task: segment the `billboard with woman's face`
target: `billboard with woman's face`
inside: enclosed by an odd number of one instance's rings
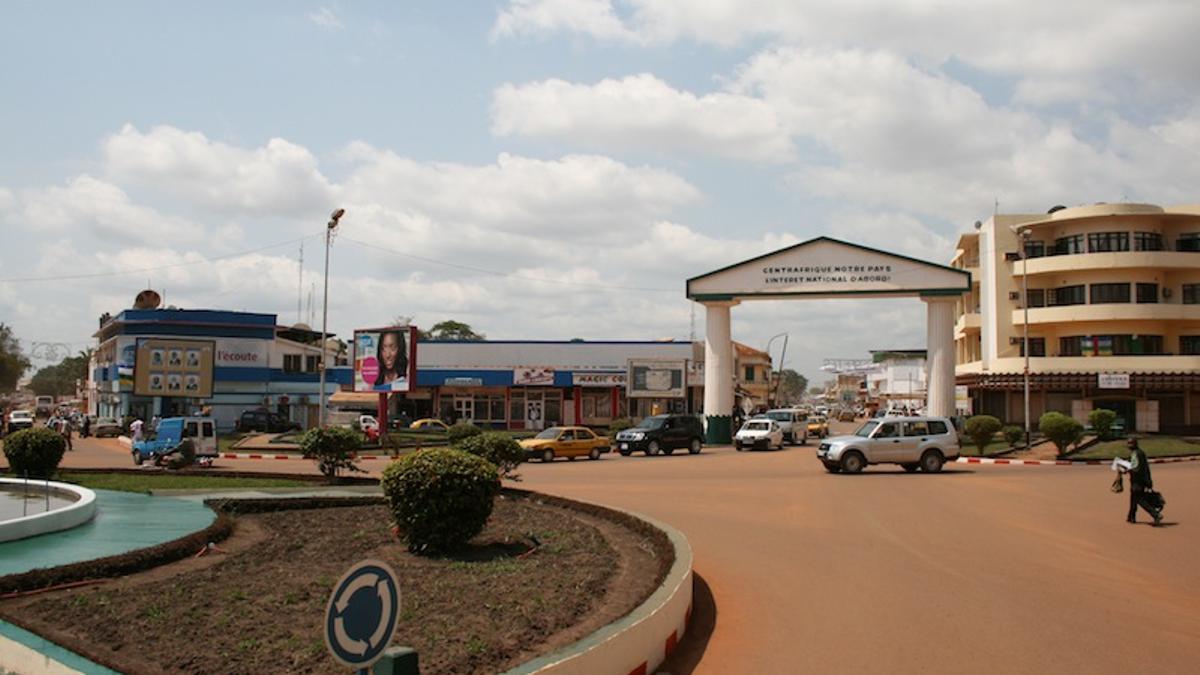
[[[383,392],[408,392],[413,388],[416,376],[416,328],[407,326],[357,330],[354,337],[354,390],[360,392],[378,391]]]

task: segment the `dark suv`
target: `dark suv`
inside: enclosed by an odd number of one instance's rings
[[[687,448],[690,454],[698,454],[701,450],[704,437],[704,429],[701,420],[696,416],[671,414],[647,417],[636,427],[620,431],[616,436],[616,446],[621,455],[628,456],[635,451],[643,451],[647,456],[672,453],[676,448]]]
[[[242,413],[237,426],[237,430],[243,432],[254,431],[272,433],[278,433],[300,428],[299,424],[291,421],[276,412],[261,410],[247,410]]]

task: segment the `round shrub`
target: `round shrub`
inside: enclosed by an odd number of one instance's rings
[[[1002,427],[1001,422],[995,417],[988,415],[977,415],[965,420],[964,432],[978,448],[980,454],[984,453],[987,446]]]
[[[1060,456],[1065,455],[1067,449],[1072,443],[1076,443],[1083,436],[1083,427],[1077,420],[1058,412],[1048,412],[1039,419],[1039,430],[1043,435],[1054,443]]]
[[[482,429],[469,422],[459,422],[450,427],[447,432],[447,439],[452,446],[455,446],[467,438],[479,435],[483,433]]]
[[[1104,439],[1110,438],[1112,428],[1116,420],[1116,413],[1111,410],[1100,408],[1092,410],[1089,414],[1088,421],[1090,425],[1096,433],[1099,438]]]
[[[340,470],[361,471],[355,463],[355,454],[362,444],[361,435],[352,429],[340,427],[311,428],[300,437],[299,446],[305,458],[317,461],[320,472],[331,480],[336,478]]]
[[[1024,429],[1014,425],[1007,425],[1002,430],[1003,437],[1010,447],[1016,446],[1024,438]]]
[[[383,471],[381,486],[395,521],[410,551],[417,553],[431,553],[452,551],[460,547],[481,531],[492,511],[494,499],[500,488],[498,468],[486,460],[459,450],[443,448],[419,450],[393,462]]]
[[[612,420],[609,426],[609,436],[614,437],[621,431],[634,427],[634,422],[629,416]]]
[[[453,447],[486,460],[497,467],[504,478],[516,479],[515,468],[525,460],[526,455],[525,451],[518,442],[505,434],[492,432],[488,432],[474,435],[464,439]]]
[[[44,427],[39,427],[22,430],[8,435],[4,442],[4,452],[11,471],[17,477],[25,476],[43,478],[48,478],[54,474],[66,450],[66,441],[60,434]]]

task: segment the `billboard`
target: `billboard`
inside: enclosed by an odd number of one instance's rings
[[[416,377],[416,356],[417,328],[409,326],[398,326],[385,328],[356,330],[354,334],[354,392],[407,392],[414,388]]]
[[[141,396],[165,396],[199,398],[212,397],[215,346],[212,340],[191,340],[156,338],[138,339],[133,373],[134,394]]]
[[[686,398],[686,375],[687,365],[686,360],[630,359],[628,363],[627,388],[627,398]]]
[[[516,367],[513,372],[513,386],[553,386],[555,379],[555,369],[548,367]]]

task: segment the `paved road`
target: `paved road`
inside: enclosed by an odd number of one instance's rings
[[[671,523],[686,532],[695,550],[697,571],[710,585],[716,607],[716,627],[695,673],[913,672],[1063,673],[1194,672],[1200,660],[1200,565],[1200,462],[1153,466],[1155,483],[1168,499],[1167,528],[1125,524],[1126,496],[1107,491],[1113,474],[1103,467],[1020,467],[952,465],[941,475],[910,474],[875,467],[858,476],[827,475],[814,460],[811,446],[770,453],[736,453],[729,449],[707,449],[699,456],[638,457],[525,465],[523,487],[635,510]],[[128,455],[105,444],[88,444],[68,457],[66,464],[95,463],[97,456],[127,467]],[[219,465],[242,470],[313,471],[310,461],[224,460]]]

